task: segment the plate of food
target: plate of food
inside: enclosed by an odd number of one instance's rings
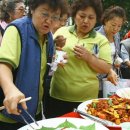
[[[113,97],[115,98],[102,98],[90,100],[86,101],[82,103],[78,106],[77,110],[79,110],[93,116],[98,118],[101,119],[112,122],[112,126],[120,127],[120,124],[124,122],[130,122],[130,99],[128,99],[117,97]],[[84,118],[88,118],[88,117],[81,115]]]
[[[116,94],[120,97],[130,99],[130,88],[120,88],[122,89],[118,89],[116,92]]]
[[[102,125],[98,123],[88,119],[88,120],[77,118],[67,118],[64,117],[60,118],[52,118],[43,120],[36,122],[41,126],[42,126],[41,128],[37,129],[35,125],[35,123],[31,123],[30,125],[25,125],[27,126],[22,127],[19,129],[17,130],[64,130],[62,129],[67,130],[109,130],[109,129]]]

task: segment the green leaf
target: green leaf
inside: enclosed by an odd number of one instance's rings
[[[80,126],[80,129],[85,130],[95,130],[96,129],[95,124],[94,122],[92,125],[84,126]]]
[[[48,127],[44,127],[44,126],[40,129],[38,130],[55,130],[55,128]]]
[[[55,130],[59,128],[62,128],[60,129],[65,128],[71,128],[79,130],[95,130],[96,129],[95,124],[96,123],[94,123],[90,125],[84,126],[80,126],[80,128],[78,128],[73,124],[69,122],[66,120],[64,120],[66,121],[62,123],[55,128],[48,127],[44,127],[44,126],[40,129],[38,130]]]
[[[93,102],[92,105],[93,108],[97,108],[95,107],[97,106],[95,102]]]
[[[75,125],[66,120],[64,121],[66,122],[64,122],[56,127],[57,128],[61,128],[59,127],[64,128],[77,128]]]
[[[112,100],[113,99],[109,99],[108,102],[108,103],[111,107],[113,105]]]

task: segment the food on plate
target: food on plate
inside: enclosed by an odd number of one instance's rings
[[[117,97],[112,97],[114,98],[104,99],[99,99],[91,100],[93,101],[89,104],[87,104],[86,109],[87,113],[91,114],[92,115],[100,118],[103,119],[111,121],[118,125],[121,123],[126,122],[130,122],[130,99],[123,98]]]
[[[55,128],[49,127],[42,126],[44,127],[40,129],[38,130],[96,130],[95,123],[85,126],[81,126],[78,128],[72,123],[66,120],[64,122],[60,124],[56,127]]]

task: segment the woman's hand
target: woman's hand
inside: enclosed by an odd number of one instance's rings
[[[117,85],[118,77],[115,71],[111,69],[110,68],[109,74],[108,72],[107,80],[114,84],[115,85]]]
[[[90,55],[90,52],[86,50],[87,49],[82,46],[80,46],[76,45],[74,48],[74,52],[76,57],[83,60],[88,61],[89,59],[92,55],[91,53]]]
[[[25,98],[24,94],[21,92],[14,86],[15,87],[11,87],[11,89],[6,93],[5,98],[3,102],[4,105],[6,109],[9,114],[14,114],[19,115],[21,112],[22,111],[18,109],[18,104],[20,100]],[[23,109],[27,109],[27,107],[25,102],[22,102],[21,104],[23,108]]]
[[[123,60],[118,56],[118,58],[117,56],[114,62],[115,69],[116,67],[117,69],[120,68],[121,64],[122,62],[123,64]]]
[[[61,48],[65,45],[66,41],[66,37],[65,39],[62,35],[58,35],[60,36],[57,36],[54,40],[55,43],[57,48]]]
[[[85,61],[91,68],[92,69],[96,72],[101,74],[108,73],[109,69],[110,71],[111,65],[112,64],[109,64],[105,61],[99,58],[92,54],[91,55],[91,51],[90,53],[84,46],[77,46],[77,44],[74,48],[74,52],[76,57]]]
[[[130,69],[130,61],[126,61],[125,63]]]

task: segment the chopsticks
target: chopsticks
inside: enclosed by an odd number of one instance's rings
[[[28,97],[23,99],[22,99],[18,102],[20,103],[28,101],[32,99],[32,97]],[[4,107],[6,106],[1,106],[0,109],[0,111],[6,108]]]

